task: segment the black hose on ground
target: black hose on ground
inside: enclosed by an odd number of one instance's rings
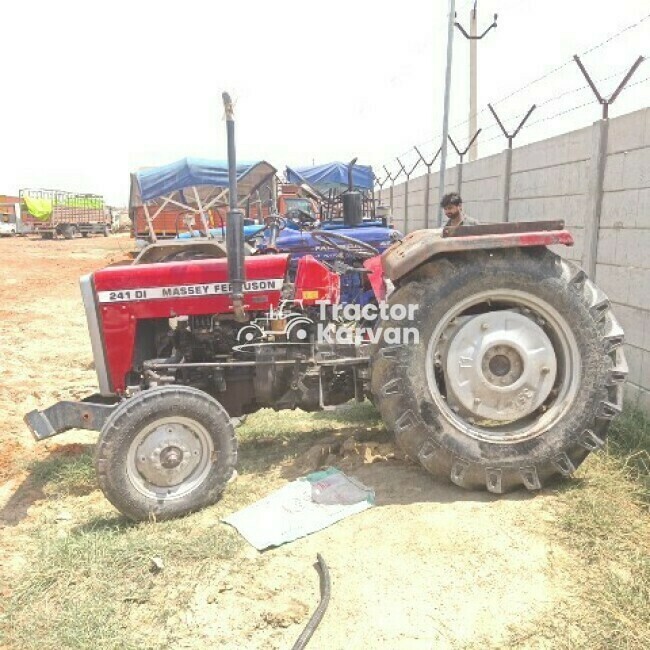
[[[322,619],[327,608],[329,602],[331,591],[331,582],[328,568],[322,556],[318,552],[317,557],[317,564],[320,576],[320,593],[321,595],[319,604],[299,637],[293,646],[291,650],[303,650],[311,638]]]

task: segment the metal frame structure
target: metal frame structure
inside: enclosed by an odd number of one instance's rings
[[[191,186],[146,201],[133,195],[133,183],[139,192],[139,185],[136,177],[132,173],[132,186],[130,210],[137,207],[133,200],[140,202],[143,208],[148,227],[150,239],[153,243],[158,241],[154,226],[154,221],[164,210],[168,205],[173,205],[192,215],[198,215],[200,219],[204,236],[211,238],[209,222],[207,215],[210,209],[216,207],[226,210],[230,204],[229,187],[212,186],[212,190],[206,193],[205,188],[209,185]],[[261,160],[259,165],[264,164],[269,165],[270,171],[254,184],[245,195],[237,200],[237,206],[243,206],[270,181],[275,178],[277,171],[273,166]],[[184,197],[186,190],[191,193],[192,203]],[[255,166],[243,174],[242,178],[249,174]],[[151,213],[150,208],[155,205],[155,212]],[[185,202],[177,199],[178,194]]]
[[[604,98],[599,91],[583,64],[578,55],[574,55],[574,59],[602,107],[602,119],[606,120],[609,116],[609,107],[617,98],[641,63],[645,60],[645,56],[639,56],[634,63],[618,86],[609,98]]]

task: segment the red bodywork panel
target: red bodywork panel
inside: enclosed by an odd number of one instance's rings
[[[110,381],[114,391],[121,394],[125,389],[126,374],[132,369],[137,321],[145,319],[168,318],[181,315],[224,314],[233,312],[226,259],[215,259],[128,266],[109,267],[93,274],[94,288],[97,294],[99,317]],[[290,256],[282,254],[245,258],[246,286],[244,304],[246,311],[265,312],[271,307],[278,308]]]
[[[370,271],[368,277],[370,284],[377,299],[380,302],[384,300],[386,296],[386,282],[385,284],[381,254],[363,261],[363,267]]]
[[[310,254],[303,256],[298,262],[295,285],[295,299],[305,306],[311,306],[319,303],[336,304],[340,301],[340,277],[331,271]]]

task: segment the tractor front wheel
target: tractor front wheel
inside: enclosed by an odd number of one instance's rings
[[[546,249],[462,253],[434,261],[420,268],[390,296],[391,305],[417,305],[414,322],[388,321],[381,326],[418,334],[417,340],[378,345],[373,357],[372,390],[384,421],[394,432],[399,445],[430,472],[463,487],[501,493],[523,486],[538,490],[552,475],[571,475],[590,452],[603,446],[611,420],[622,408],[622,387],[627,371],[622,345],[623,333],[611,311],[607,298],[579,269]]]
[[[132,520],[169,519],[200,509],[217,501],[233,474],[237,457],[237,448],[234,429],[226,411],[216,400],[203,391],[185,386],[166,386],[145,391],[123,402],[108,419],[101,433],[96,453],[95,463],[99,484],[106,497],[117,509]]]

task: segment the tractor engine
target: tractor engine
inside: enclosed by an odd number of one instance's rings
[[[265,407],[315,410],[342,403],[356,396],[361,400],[367,379],[355,365],[337,365],[337,359],[360,355],[359,345],[319,343],[316,336],[323,304],[336,304],[340,297],[341,277],[309,254],[300,259],[294,282],[288,282],[289,255],[246,257],[244,296],[245,320],[236,318],[229,289],[227,259],[199,260],[107,268],[83,279],[82,285],[102,394],[128,396],[157,386],[184,385],[200,389],[214,396],[233,417]]]
[[[138,386],[129,386],[130,390],[147,389],[162,385],[180,384],[201,389],[217,398],[231,416],[238,416],[267,406],[275,409],[296,408],[311,411],[342,403],[362,393],[361,377],[357,378],[354,368],[329,365],[314,367],[304,363],[310,359],[337,358],[344,351],[338,346],[319,344],[313,339],[318,323],[304,311],[292,311],[287,315],[281,309],[270,318],[266,315],[244,324],[218,314],[183,316],[156,323],[156,357],[144,360],[133,378],[139,380]]]

